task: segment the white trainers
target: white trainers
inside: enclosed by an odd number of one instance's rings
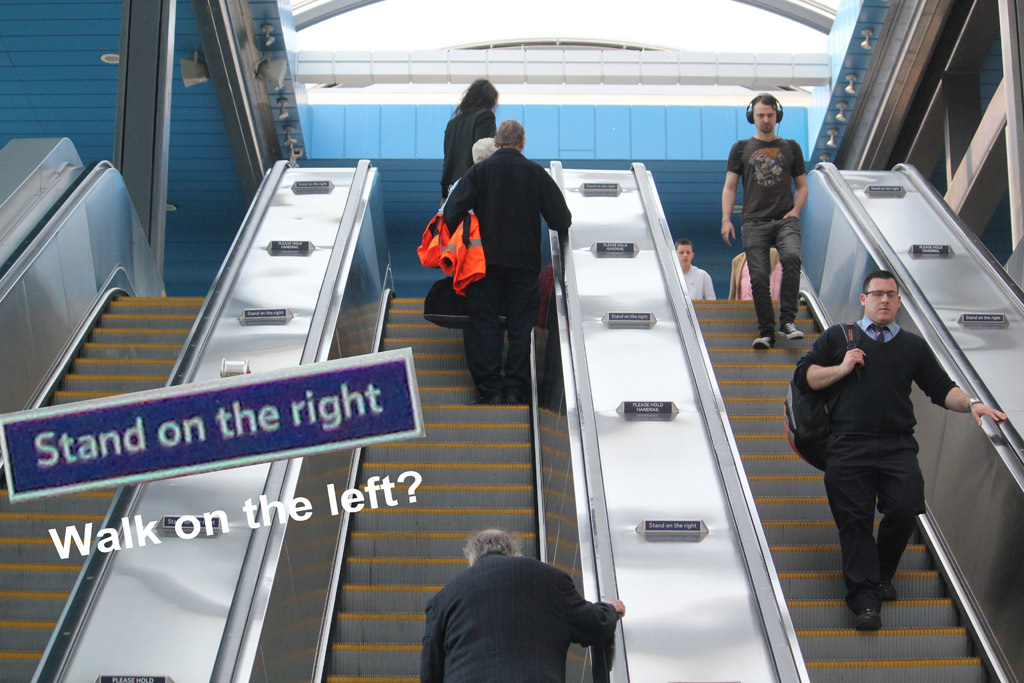
[[[774,346],[775,342],[774,338],[766,336],[755,338],[752,345],[752,349],[763,350],[771,349]]]
[[[793,322],[782,324],[779,329],[780,333],[788,339],[793,340],[803,339],[805,335],[802,331],[797,328]]]

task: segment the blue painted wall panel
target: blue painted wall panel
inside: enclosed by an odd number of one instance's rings
[[[596,157],[606,159],[619,158],[628,159],[631,153],[630,136],[630,106],[597,106],[595,113],[595,125]]]
[[[416,105],[394,105],[383,107],[381,115],[381,142],[380,153],[383,158],[415,158]]]
[[[416,158],[427,159],[443,159],[443,146],[444,132],[454,107],[447,105],[421,105],[417,107],[416,128]]]
[[[702,158],[709,159],[727,159],[730,148],[738,138],[736,119],[737,115],[735,107],[718,107],[706,106],[701,108],[701,130]]]
[[[499,105],[495,112],[496,122],[499,126],[503,120],[516,120],[523,124],[524,114],[524,105]]]
[[[703,159],[703,147],[701,137],[697,134],[700,129],[701,121],[701,112],[699,107],[688,106],[684,107],[668,107],[666,113],[667,158],[672,159]]]
[[[595,155],[595,110],[594,106],[566,105],[560,107],[559,133],[560,143],[560,155],[565,158],[577,158],[592,159]]]
[[[345,155],[350,158],[376,158],[380,156],[380,105],[349,105],[346,112],[344,141]]]
[[[557,158],[559,154],[559,107],[555,105],[529,105],[524,107],[523,122],[526,132],[526,155],[532,157],[538,157]]]
[[[658,106],[632,106],[631,110],[630,145],[630,158],[661,159],[667,159],[667,124],[666,107]]]
[[[304,131],[309,156],[318,158],[331,157],[345,157],[344,141],[345,137],[345,118],[347,107],[338,105],[328,105],[311,107],[312,119],[312,125],[310,130]]]

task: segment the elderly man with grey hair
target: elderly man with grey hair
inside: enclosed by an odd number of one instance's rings
[[[619,618],[625,614],[625,605],[619,600],[592,603],[581,597],[568,574],[537,560],[521,557],[518,541],[504,531],[491,529],[479,532],[470,538],[464,550],[470,565],[469,569],[451,581],[427,603],[420,672],[421,683],[480,683],[490,681],[509,683],[564,683],[566,656],[570,641],[586,646],[601,644],[612,638]]]

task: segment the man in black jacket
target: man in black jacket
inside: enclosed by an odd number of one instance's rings
[[[625,614],[625,606],[617,599],[592,604],[579,595],[570,577],[562,571],[533,559],[519,557],[517,543],[501,530],[486,530],[473,536],[464,548],[471,567],[450,582],[427,603],[420,673],[421,683],[564,683],[566,655],[570,641],[586,646],[604,643],[612,638],[619,618]]]
[[[458,226],[472,209],[478,218],[486,265],[486,276],[465,288],[470,322],[464,333],[467,361],[477,389],[476,404],[527,403],[530,395],[530,332],[539,311],[538,280],[541,262],[541,215],[551,230],[565,232],[571,225],[571,214],[556,183],[542,167],[524,157],[525,133],[520,122],[508,120],[501,123],[495,136],[496,152],[489,158],[471,167],[454,188],[444,208],[443,219],[448,226]],[[498,311],[506,310],[509,347],[502,376],[503,335],[498,319]]]
[[[911,382],[916,383],[935,404],[957,412],[970,412],[980,427],[983,416],[1002,422],[1007,416],[970,396],[954,384],[921,337],[901,329],[895,320],[901,304],[897,280],[890,271],[878,270],[867,276],[860,299],[866,315],[857,323],[863,333],[856,348],[848,350],[843,326],[833,326],[815,342],[813,348],[797,363],[796,380],[803,390],[821,390],[834,386],[838,396],[830,413],[832,432],[827,443],[827,459],[824,480],[830,507],[839,532],[847,604],[855,615],[855,627],[859,630],[877,630],[881,625],[881,602],[898,598],[892,580],[915,524],[915,517],[925,511],[923,479],[917,459],[918,445],[912,434],[916,421],[911,400]],[[879,511],[884,515],[875,541],[873,527],[876,498]]]

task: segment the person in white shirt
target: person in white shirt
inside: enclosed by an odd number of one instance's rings
[[[691,299],[696,300],[712,300],[716,299],[711,278],[707,272],[691,264],[694,256],[694,251],[690,240],[681,238],[675,241],[676,252],[682,269],[684,279]]]

